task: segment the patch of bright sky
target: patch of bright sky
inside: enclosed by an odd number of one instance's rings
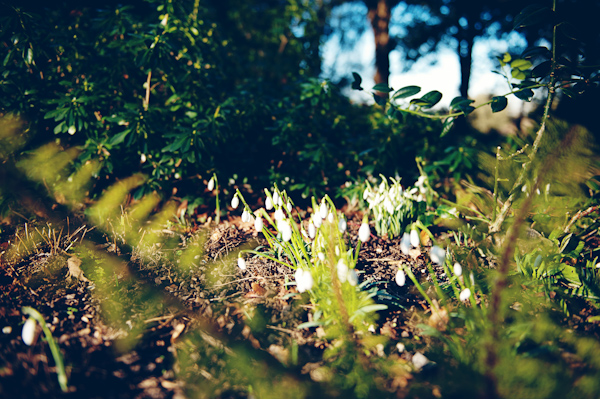
[[[390,85],[394,90],[411,84],[422,87],[421,95],[432,90],[439,90],[443,95],[438,107],[448,107],[452,99],[459,95],[460,75],[460,65],[456,50],[448,45],[444,45],[436,52],[421,58],[406,72],[402,71],[401,54],[397,49],[390,53]],[[374,102],[369,89],[375,85],[373,78],[375,72],[374,63],[375,48],[373,32],[368,24],[365,11],[364,22],[368,27],[362,26],[362,34],[352,41],[356,44],[350,49],[346,49],[342,46],[340,33],[335,33],[322,45],[322,78],[336,80],[343,76],[350,76],[352,71],[359,73],[363,80],[364,91],[347,90],[343,92],[356,102]],[[511,32],[502,39],[476,39],[473,49],[473,59],[469,93],[469,97],[473,99],[487,95],[500,95],[508,92],[509,88],[505,78],[493,72],[499,70],[499,65],[495,58],[490,57],[514,49],[524,49],[525,41],[519,33]],[[513,96],[509,96],[509,110],[513,113],[520,112],[522,102]],[[400,24],[395,26],[396,21],[392,20],[391,32],[401,37],[409,32]],[[342,34],[349,35],[356,34],[348,31]],[[403,14],[394,12],[393,17]],[[340,14],[347,11],[341,10]]]

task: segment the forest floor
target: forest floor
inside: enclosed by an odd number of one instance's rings
[[[318,371],[324,349],[331,345],[322,328],[297,329],[297,325],[310,320],[312,307],[306,295],[298,295],[294,286],[287,286],[285,282],[294,280],[292,270],[262,257],[248,258],[246,270],[238,269],[236,261],[238,251],[266,244],[249,223],[242,223],[238,217],[209,228],[161,230],[158,242],[145,248],[129,246],[129,252],[97,232],[96,241],[88,240],[94,229],[72,226],[58,228],[48,225],[35,227],[37,240],[33,239],[32,226],[20,226],[9,234],[6,229],[1,241],[0,294],[0,396],[4,397],[179,398],[202,396],[214,397],[245,397],[244,389],[228,381],[218,382],[220,373],[225,373],[221,363],[212,358],[200,369],[189,348],[198,342],[185,338],[199,335],[203,344],[221,349],[239,342],[250,348],[252,358],[259,356],[274,367],[291,364],[290,348],[295,347],[293,372],[298,378],[319,381]],[[357,265],[360,281],[370,280],[380,293],[401,299],[403,308],[393,305],[381,313],[371,331],[385,335],[394,342],[413,336],[417,324],[428,307],[425,301],[407,286],[400,287],[393,281],[400,261],[408,263],[416,276],[431,278],[423,259],[428,253],[415,250],[408,256],[401,254],[399,239],[389,240],[373,236],[362,245]],[[62,393],[57,381],[55,364],[38,325],[36,341],[30,346],[24,344],[21,333],[25,317],[21,310],[24,306],[35,308],[43,315],[63,354],[68,376],[68,393]],[[390,350],[402,362],[409,365],[414,352],[393,346]],[[193,245],[199,248],[186,266],[180,264],[180,254]],[[349,222],[349,242],[355,245],[360,218]],[[202,378],[213,383],[211,394],[194,392],[200,390]],[[407,374],[394,384],[404,388],[411,377]]]

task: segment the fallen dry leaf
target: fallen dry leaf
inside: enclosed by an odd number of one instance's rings
[[[80,259],[74,256],[67,260],[68,269],[67,278],[69,279],[74,277],[81,281],[86,282],[91,282],[84,275],[80,267],[81,263],[82,263]]]

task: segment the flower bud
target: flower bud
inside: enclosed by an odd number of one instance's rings
[[[327,221],[328,219],[329,223],[333,223],[334,219],[334,216],[332,212],[329,212],[327,216]]]
[[[238,206],[240,202],[240,201],[237,195],[234,195],[234,196],[231,201],[231,207],[234,209],[236,209]]]
[[[273,204],[276,205],[278,204],[280,200],[280,196],[278,192],[276,190],[273,194]]]
[[[469,288],[467,288],[460,292],[459,299],[464,302],[465,301],[469,300],[470,296],[471,296],[471,292]]]
[[[265,209],[269,211],[273,209],[273,202],[271,198],[269,197],[267,197],[265,203]]]
[[[399,268],[396,274],[395,279],[396,282],[398,286],[404,286],[406,282],[406,276],[402,268]]]
[[[462,266],[457,262],[456,262],[453,267],[453,271],[456,276],[461,276],[462,274]]]
[[[341,283],[343,283],[347,280],[348,272],[348,267],[345,261],[342,257],[338,262],[336,267],[337,269],[337,276]]]
[[[214,175],[209,181],[207,185],[208,192],[209,191],[213,191],[215,183],[214,179]]]
[[[358,233],[358,237],[360,241],[365,242],[369,240],[371,232],[370,231],[369,225],[367,223],[363,222],[360,227]]]
[[[321,219],[319,214],[314,214],[313,217],[313,222],[316,228],[318,228],[320,227],[322,223],[322,219]]]
[[[314,238],[316,234],[316,228],[313,222],[311,221],[308,226],[308,234],[310,238],[310,239],[314,239]]]
[[[413,247],[418,248],[420,244],[420,240],[418,231],[414,229],[410,231],[410,242]]]
[[[262,218],[260,216],[256,218],[254,224],[255,230],[258,234],[259,233],[262,231],[264,225],[263,222]]]
[[[405,232],[402,237],[400,245],[401,250],[404,255],[408,255],[410,252],[411,247],[410,238],[409,234]]]
[[[445,250],[437,246],[433,246],[431,249],[430,254],[431,261],[436,264],[441,265],[445,262],[445,258],[446,254]]]
[[[249,213],[245,208],[241,216],[241,218],[242,222],[246,223],[250,221],[250,215]]]
[[[358,283],[358,276],[355,270],[353,269],[348,272],[347,279],[350,285],[352,286],[356,286]]]
[[[26,321],[23,326],[22,333],[22,337],[23,341],[27,346],[31,346],[34,340],[35,336],[35,331],[37,322],[31,317],[26,320]]]
[[[342,217],[339,221],[338,226],[339,231],[343,234],[346,230],[347,228],[347,224],[346,220]]]
[[[278,221],[285,219],[285,216],[281,208],[279,208],[275,211],[274,216],[275,220]]]
[[[327,206],[325,202],[321,202],[321,204],[319,210],[319,214],[321,218],[321,219],[325,219],[327,217],[328,211]]]
[[[278,229],[282,236],[282,239],[287,242],[288,240],[289,242],[292,236],[292,231],[290,226],[288,222],[284,220],[280,220],[277,225]]]

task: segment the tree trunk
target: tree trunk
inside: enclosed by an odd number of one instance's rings
[[[461,77],[460,88],[460,95],[463,97],[468,98],[468,91],[471,72],[472,56],[472,52],[475,35],[474,29],[470,25],[465,28],[459,28],[461,31],[458,36],[458,52],[460,64]]]
[[[391,3],[387,0],[370,0],[365,2],[368,8],[368,17],[371,23],[373,29],[375,40],[375,62],[376,72],[374,78],[376,84],[382,84],[389,85],[390,66],[389,55],[392,49],[390,44],[389,29],[389,25],[391,17]]]

